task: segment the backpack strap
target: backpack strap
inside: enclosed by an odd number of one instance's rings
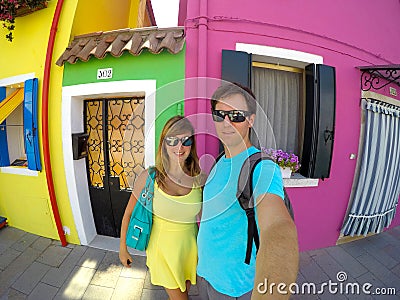
[[[245,263],[249,265],[252,250],[253,240],[256,246],[257,252],[259,248],[259,237],[257,225],[255,219],[255,213],[254,209],[255,205],[255,200],[253,196],[253,176],[254,170],[258,163],[263,160],[269,160],[273,161],[272,159],[262,152],[256,152],[248,157],[244,162],[241,169],[239,176],[238,183],[238,187],[236,196],[242,209],[245,211],[248,221],[247,247],[246,252]],[[285,188],[283,188],[284,192],[284,202],[292,218],[294,218],[292,207],[288,196],[286,192]]]

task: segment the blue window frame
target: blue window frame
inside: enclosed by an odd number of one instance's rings
[[[24,83],[23,118],[23,130],[22,132],[23,136],[24,150],[27,162],[27,168],[31,170],[41,171],[40,152],[39,148],[38,133],[38,81],[37,77],[32,79],[28,79]],[[7,137],[7,131],[11,129],[11,125],[7,126],[7,119],[2,123],[0,125],[0,167],[11,166],[16,160],[10,163],[10,155],[9,151],[10,147],[10,142]],[[7,87],[0,87],[0,103],[6,99],[7,91]]]

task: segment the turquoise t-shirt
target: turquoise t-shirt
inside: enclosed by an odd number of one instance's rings
[[[218,292],[234,297],[240,297],[254,288],[256,248],[253,242],[252,254],[249,266],[244,263],[247,243],[247,218],[245,212],[240,206],[236,197],[238,177],[243,163],[246,158],[259,150],[255,147],[251,147],[232,158],[222,157],[211,171],[203,191],[203,200],[202,217],[197,239],[198,247],[198,262],[197,271],[198,275],[206,279]],[[260,195],[266,193],[272,193],[284,198],[282,176],[279,168],[273,161],[264,160],[255,167],[253,184],[255,200]]]

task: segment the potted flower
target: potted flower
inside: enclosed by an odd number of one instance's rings
[[[261,151],[262,151],[268,155],[276,163],[281,167],[282,175],[283,178],[290,178],[292,172],[296,172],[300,167],[298,156],[292,153],[289,153],[284,151],[280,149],[276,150],[271,148],[266,149],[268,148],[261,147]]]
[[[23,16],[30,13],[43,8],[47,7],[47,0],[0,0],[0,21],[2,21],[3,27],[7,29],[8,33],[5,38],[11,42],[12,42],[13,38],[13,31],[15,28],[15,18],[19,16]]]

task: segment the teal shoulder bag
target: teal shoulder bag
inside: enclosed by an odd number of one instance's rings
[[[152,212],[154,189],[155,171],[155,167],[150,167],[148,173],[149,171],[149,176],[147,177],[145,186],[143,189],[131,215],[131,216],[126,236],[126,246],[142,251],[146,250],[149,241],[152,225]]]

